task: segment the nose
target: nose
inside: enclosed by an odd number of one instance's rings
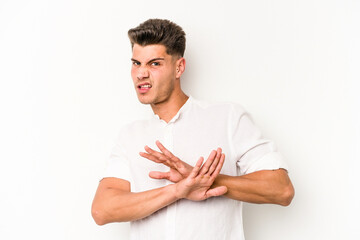
[[[138,70],[137,75],[137,79],[140,80],[144,79],[145,78],[149,77],[149,72],[147,68],[148,67],[140,67]]]

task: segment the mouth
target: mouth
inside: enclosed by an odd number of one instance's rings
[[[152,85],[148,83],[143,83],[138,85],[137,86],[137,87],[140,93],[145,93],[149,91],[151,89]]]

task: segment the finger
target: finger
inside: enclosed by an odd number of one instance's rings
[[[200,173],[200,175],[203,175],[207,173],[209,169],[209,168],[213,162],[215,158],[217,152],[214,149],[210,154],[208,158],[202,167]]]
[[[187,164],[177,157],[171,152],[163,146],[159,140],[158,141],[157,139],[156,144],[160,150],[167,158],[166,157],[166,162],[167,164],[163,163],[166,165],[170,167],[178,170],[182,168],[186,167]]]
[[[195,166],[192,170],[190,174],[189,175],[190,178],[194,178],[198,175],[201,168],[202,162],[203,164],[204,158],[202,157],[200,157]]]
[[[173,167],[173,165],[171,161],[170,162],[167,156],[166,156],[162,153],[156,151],[147,146],[144,147],[148,154],[147,156],[152,155],[153,156],[150,160],[154,161],[158,163],[161,163],[169,167]],[[154,160],[154,157],[158,159]]]
[[[172,168],[176,168],[177,167],[176,163],[177,163],[179,159],[176,157],[169,151],[158,141],[156,141],[157,146],[164,151],[164,152],[165,153],[156,151],[147,146],[145,146],[145,149],[151,154],[152,154],[161,160],[163,164],[167,166]]]
[[[156,143],[157,146],[161,152],[173,161],[176,162],[179,160],[177,157],[172,154],[172,152],[171,152],[163,146],[159,140],[157,140]]]
[[[163,160],[162,160],[155,156],[151,154],[143,152],[140,152],[139,154],[140,156],[148,159],[154,162],[159,163],[163,163]]]
[[[205,174],[210,175],[213,173],[217,166],[220,160],[222,153],[222,149],[220,148],[218,148],[216,154],[215,158],[208,171],[208,172]]]
[[[150,172],[149,173],[149,177],[153,178],[154,179],[169,179],[170,176],[170,172],[164,172],[152,171]]]
[[[211,189],[209,189],[206,193],[206,197],[209,198],[211,197],[224,195],[227,191],[227,187],[225,186],[221,186]]]
[[[158,139],[155,143],[158,148],[159,148],[161,152],[165,154],[165,152],[172,156],[174,155],[168,150],[167,150],[166,146],[165,148],[163,144],[162,146],[162,144]]]
[[[211,178],[213,180],[215,180],[216,176],[217,177],[221,170],[225,160],[225,154],[222,153],[220,159],[220,160],[214,172],[212,173]]]
[[[164,155],[162,153],[158,152],[147,146],[144,147],[144,148],[146,152],[155,156],[159,158],[160,158]]]

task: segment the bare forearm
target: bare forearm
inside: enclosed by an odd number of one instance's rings
[[[92,207],[92,215],[97,224],[102,225],[112,222],[117,222],[132,221],[147,217],[156,211],[180,199],[184,198],[195,201],[201,201],[208,198],[222,195],[227,191],[226,187],[222,186],[211,188],[223,165],[225,156],[222,154],[217,154],[213,152],[202,166],[204,159],[201,157],[197,162],[195,166],[186,178],[174,184],[171,184],[164,187],[142,192],[136,193],[131,192],[130,182],[119,178],[104,178],[100,183],[95,196]]]
[[[100,194],[99,192],[99,198],[93,203],[93,216],[96,222],[100,225],[106,224],[112,222],[124,222],[137,220],[148,216],[160,209],[176,201],[174,185],[169,185],[164,187],[143,192],[137,193],[115,189],[106,189]]]
[[[289,205],[294,195],[294,190],[290,180],[287,175],[286,171],[282,169],[277,170],[269,170],[256,172],[249,174],[241,176],[236,176],[220,175],[215,179],[214,187],[219,186],[226,186],[228,189],[227,193],[223,196],[233,199],[246,202],[255,203],[270,203],[277,204],[285,206]]]

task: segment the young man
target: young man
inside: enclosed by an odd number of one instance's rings
[[[101,225],[113,222],[131,221],[131,239],[244,239],[242,224],[242,202],[279,204],[285,206],[290,204],[294,194],[294,190],[287,173],[285,164],[271,141],[264,139],[243,108],[234,104],[209,104],[187,96],[181,89],[180,78],[185,69],[185,61],[183,57],[185,48],[185,34],[179,26],[167,20],[151,19],[128,31],[132,47],[132,68],[131,73],[138,99],[141,103],[150,105],[154,113],[153,118],[135,122],[124,127],[121,131],[116,145],[113,150],[106,173],[100,183],[93,202],[92,215],[97,224]],[[208,156],[205,162],[202,156]]]

